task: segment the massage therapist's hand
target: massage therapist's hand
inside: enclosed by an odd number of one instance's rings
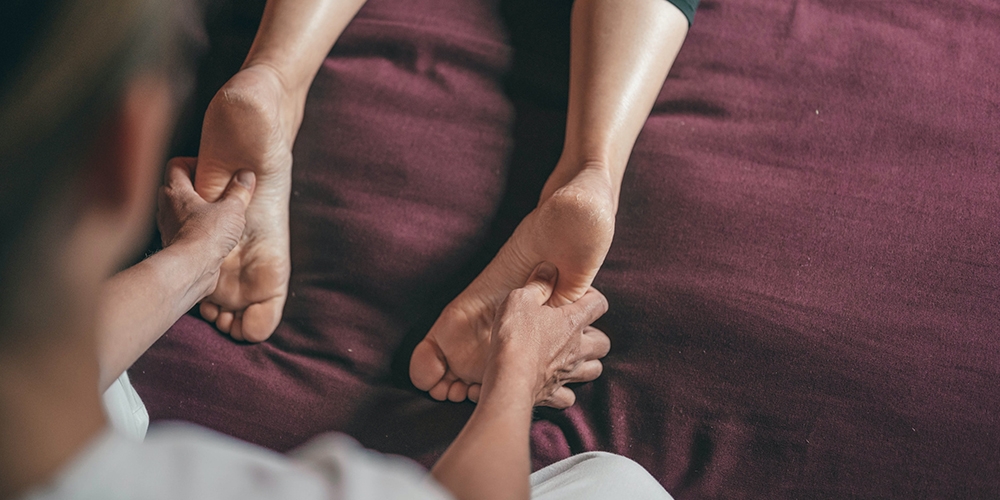
[[[208,202],[196,193],[192,181],[197,159],[182,157],[172,159],[168,162],[164,184],[159,191],[157,221],[165,251],[180,251],[193,257],[192,261],[202,267],[199,281],[193,285],[199,289],[199,296],[204,297],[213,292],[218,282],[222,262],[238,243],[244,231],[246,211],[254,192],[256,181],[254,173],[248,170],[240,170],[230,180],[222,196],[214,202]]]
[[[503,379],[520,379],[531,391],[535,404],[561,408],[573,406],[576,394],[564,384],[592,381],[601,375],[603,368],[600,360],[610,351],[610,340],[604,333],[590,325],[608,310],[607,299],[598,291],[592,287],[577,302],[557,307],[547,305],[555,287],[558,273],[554,265],[545,261],[535,269],[524,287],[513,290],[499,307],[493,325],[490,353],[482,391],[489,391],[491,385]],[[479,390],[470,393],[471,399],[479,399]]]

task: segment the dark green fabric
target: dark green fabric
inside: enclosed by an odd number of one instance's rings
[[[693,21],[699,0],[667,0],[674,5],[688,18],[689,26],[693,24]]]

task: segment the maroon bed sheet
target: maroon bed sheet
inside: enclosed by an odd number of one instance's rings
[[[607,295],[612,310],[598,323],[614,341],[602,378],[577,388],[579,403],[567,411],[538,410],[531,436],[536,467],[584,450],[609,450],[641,462],[676,498],[1000,498],[1000,5],[993,0],[882,2],[863,0],[703,0],[693,28],[636,146],[624,181],[615,242],[595,285]],[[408,384],[408,355],[448,300],[473,278],[535,201],[559,154],[565,120],[569,1],[370,0],[327,58],[311,90],[295,154],[291,219],[293,276],[283,323],[270,341],[255,346],[233,342],[193,314],[182,319],[129,371],[154,420],[186,419],[277,450],[287,450],[324,431],[344,431],[371,448],[432,463],[461,428],[473,405],[434,402]],[[201,96],[187,116],[197,117],[207,97],[240,62],[256,23],[254,7],[216,7],[208,31],[211,48],[201,71]]]

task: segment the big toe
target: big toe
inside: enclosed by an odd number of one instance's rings
[[[240,324],[240,332],[244,340],[248,342],[261,342],[266,340],[273,334],[281,320],[284,303],[284,297],[277,297],[260,303],[252,304],[243,312]]]
[[[428,391],[436,386],[443,378],[447,370],[447,364],[443,353],[433,340],[426,338],[416,346],[412,355],[409,372],[412,383],[420,390]]]

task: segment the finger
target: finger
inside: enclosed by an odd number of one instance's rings
[[[468,385],[460,380],[457,380],[451,384],[448,393],[448,400],[458,403],[463,401],[466,399],[468,392]]]
[[[596,360],[604,357],[609,353],[611,346],[610,338],[602,331],[593,327],[589,326],[584,329],[580,347],[580,352],[583,360]]]
[[[576,400],[575,393],[570,389],[564,386],[556,390],[550,398],[542,404],[557,409],[563,409],[568,408],[574,404]]]
[[[213,324],[217,319],[220,313],[220,308],[216,305],[207,301],[202,301],[199,307],[199,311],[203,319]]]
[[[474,384],[469,386],[467,396],[469,400],[475,403],[478,403],[481,392],[481,384]]]
[[[606,298],[596,289],[591,287],[580,299],[573,303],[563,307],[576,321],[578,325],[589,325],[595,321],[608,311],[609,306]]]
[[[191,157],[175,157],[168,161],[163,184],[171,186],[190,186],[193,191],[193,178],[197,162],[197,158]]]
[[[547,262],[542,262],[537,266],[529,277],[523,289],[529,294],[538,305],[542,305],[546,303],[551,296],[558,276],[558,270],[554,264]]]
[[[173,158],[168,162],[165,177],[165,182],[159,191],[160,195],[158,203],[161,208],[165,206],[182,207],[193,204],[205,203],[203,199],[197,194],[192,183],[191,177],[196,158]],[[189,210],[185,208],[181,211]]]
[[[564,379],[565,383],[574,383],[589,382],[598,378],[603,372],[603,365],[601,361],[597,360],[591,360],[581,363],[569,373],[568,373]]]
[[[255,174],[249,170],[243,169],[236,172],[230,181],[225,191],[216,203],[232,204],[236,206],[236,210],[240,212],[245,212],[246,208],[250,203],[255,186]]]

